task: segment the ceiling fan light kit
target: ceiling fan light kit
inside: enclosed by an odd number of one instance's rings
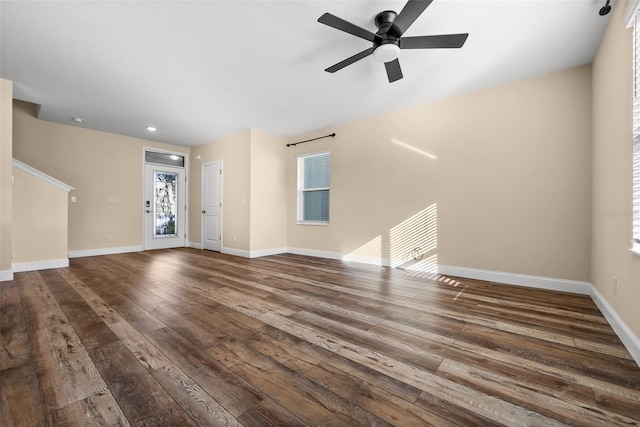
[[[400,50],[400,48],[397,44],[393,44],[389,43],[390,44],[384,44],[374,49],[373,55],[375,61],[383,63],[390,62],[398,58]]]
[[[373,46],[346,59],[326,69],[330,73],[334,73],[372,54],[375,61],[384,63],[389,82],[397,81],[403,77],[398,58],[401,49],[423,49],[456,48],[462,47],[468,37],[468,33],[410,37],[403,37],[403,35],[413,23],[424,11],[430,5],[433,0],[409,0],[399,14],[393,11],[383,11],[376,15],[375,22],[378,31],[374,33],[342,19],[329,13],[325,13],[319,18],[318,22],[339,30],[372,42]]]

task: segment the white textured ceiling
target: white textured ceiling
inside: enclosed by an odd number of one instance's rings
[[[332,75],[322,70],[371,46],[368,42],[316,22],[325,11],[375,32],[374,17],[378,12],[389,9],[400,12],[405,1],[235,1],[72,1],[66,2],[0,1],[1,27],[0,76],[14,82],[14,98],[41,104],[41,119],[74,125],[70,118],[81,117],[86,121],[79,126],[186,146],[196,146],[250,127],[286,137],[542,74],[591,63],[609,18],[597,14],[606,0],[517,0],[487,1],[435,0],[404,35],[409,36],[468,32],[470,36],[462,49],[424,50],[402,50],[399,57],[405,78],[390,85],[383,65],[368,57]],[[153,135],[144,128],[152,124],[159,129]]]

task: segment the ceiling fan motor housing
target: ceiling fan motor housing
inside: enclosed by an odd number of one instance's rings
[[[386,44],[394,44],[399,46],[399,38],[394,30],[393,24],[398,15],[396,12],[388,10],[379,13],[375,18],[375,24],[378,29],[379,30],[375,33],[381,37],[374,40],[374,47]]]

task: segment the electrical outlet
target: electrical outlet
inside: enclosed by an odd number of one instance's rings
[[[237,242],[237,237],[235,234],[233,237],[233,241],[236,242]]]
[[[109,242],[113,241],[112,240],[112,235],[108,234],[107,236],[106,234],[106,240]]]
[[[613,287],[613,291],[614,295],[617,295],[618,287],[618,281],[617,277],[613,277],[612,285]]]

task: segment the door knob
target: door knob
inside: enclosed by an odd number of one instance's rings
[[[204,210],[201,211],[203,215],[204,214],[207,212]]]
[[[146,210],[146,213],[150,213],[153,211],[150,210]]]

